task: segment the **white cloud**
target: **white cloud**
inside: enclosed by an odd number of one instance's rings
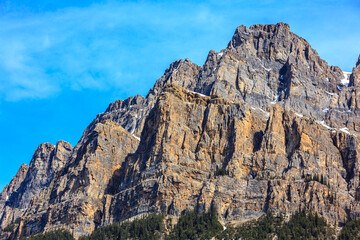
[[[138,68],[141,75],[146,74],[141,70],[147,68],[142,65],[152,59],[162,58],[165,56],[151,56],[151,50],[156,50],[159,54],[163,54],[162,45],[170,51],[175,51],[181,43],[178,39],[173,39],[174,43],[179,45],[170,46],[171,38],[185,34],[189,35],[201,25],[206,32],[208,23],[218,24],[206,8],[189,10],[188,12],[183,12],[165,5],[161,6],[148,3],[121,3],[111,2],[106,4],[95,4],[85,8],[69,8],[53,12],[48,12],[28,15],[21,18],[15,18],[10,15],[0,18],[0,25],[4,26],[0,31],[0,92],[0,98],[10,101],[15,101],[27,98],[45,98],[58,93],[65,88],[70,88],[75,90],[88,89],[107,89],[111,87],[134,87],[134,79],[140,76],[136,73],[130,73]]]

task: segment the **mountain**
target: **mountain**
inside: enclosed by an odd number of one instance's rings
[[[236,225],[255,219],[268,212],[291,214],[302,208],[308,208],[321,215],[334,227],[341,227],[347,220],[360,215],[359,161],[360,111],[360,57],[351,74],[345,73],[338,67],[330,66],[317,53],[306,40],[291,32],[288,24],[280,23],[268,25],[239,26],[226,48],[218,52],[211,50],[203,66],[198,66],[187,59],[173,62],[145,97],[137,96],[111,103],[104,113],[99,114],[86,129],[74,149],[69,143],[60,141],[54,146],[48,143],[40,145],[28,166],[22,165],[15,177],[4,189],[0,196],[0,223],[2,228],[13,224],[13,232],[1,232],[2,239],[13,239],[60,228],[70,229],[76,237],[90,233],[97,227],[151,213],[161,213],[176,218],[184,211],[193,209],[200,212],[213,208],[223,225]]]

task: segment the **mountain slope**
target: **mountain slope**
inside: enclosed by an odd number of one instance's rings
[[[65,142],[59,142],[56,147],[49,144],[42,144],[35,153],[28,170],[24,166],[0,195],[0,212],[1,226],[5,227],[21,217],[20,225],[10,234],[3,233],[2,237],[12,239],[62,227],[71,229],[78,236],[89,233],[99,226],[153,212],[160,212],[175,217],[188,208],[203,211],[215,206],[219,219],[225,224],[236,224],[256,218],[269,211],[292,213],[304,206],[321,214],[334,226],[340,226],[347,219],[359,215],[359,155],[360,145],[358,139],[360,123],[359,61],[350,76],[344,73],[337,67],[329,66],[304,39],[291,32],[287,24],[279,23],[275,25],[254,25],[249,28],[242,26],[238,27],[227,48],[218,53],[210,51],[204,66],[200,67],[186,59],[173,62],[145,97],[137,96],[111,103],[104,113],[99,114],[85,130],[77,145],[73,148]]]

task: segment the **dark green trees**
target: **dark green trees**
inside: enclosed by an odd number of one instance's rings
[[[151,214],[146,217],[143,217],[139,219],[136,219],[132,222],[126,221],[119,223],[112,224],[98,229],[88,236],[81,237],[79,240],[113,240],[134,239],[155,240],[160,238],[164,231],[164,226],[163,222],[164,216],[156,214]]]
[[[218,234],[224,229],[218,220],[216,214],[214,210],[211,211],[199,214],[194,211],[188,212],[180,217],[177,224],[176,224],[167,238],[172,240],[189,239],[210,239]]]
[[[360,220],[358,219],[353,219],[345,224],[339,235],[339,240],[351,240],[360,239]]]
[[[67,230],[61,229],[53,231],[52,231],[41,234],[38,234],[25,239],[29,240],[75,240],[71,233]]]
[[[165,223],[165,217],[160,214],[152,214],[131,221],[124,221],[120,223],[115,223],[98,229],[88,236],[81,237],[80,240],[118,240],[126,239],[147,240],[163,239],[167,240],[190,239],[225,239],[259,240],[266,239],[277,239],[281,240],[290,239],[336,239],[335,231],[326,223],[324,218],[313,212],[304,209],[298,211],[290,217],[288,221],[284,221],[284,215],[282,214],[275,216],[270,212],[257,220],[246,223],[238,227],[228,227],[225,231],[218,220],[215,210],[202,213],[198,213],[194,211],[189,211],[182,215],[174,226]],[[27,239],[34,240],[46,240],[50,239],[59,240],[72,240],[74,239],[69,231],[65,230],[58,230],[33,236]],[[353,220],[345,225],[339,236],[339,239],[359,239],[360,227],[360,220]]]
[[[323,217],[320,217],[316,212],[315,214],[310,211],[304,209],[297,212],[290,218],[289,222],[283,224],[283,225],[279,230],[277,234],[280,240],[293,239],[335,239],[334,231],[328,225]]]

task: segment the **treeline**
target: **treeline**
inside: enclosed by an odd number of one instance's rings
[[[214,210],[209,211],[201,214],[194,212],[196,211],[191,211],[185,214],[180,217],[177,224],[171,229],[170,234],[165,239],[171,240],[194,239],[210,239],[216,236],[223,231],[223,227],[218,220],[216,214]]]
[[[353,219],[345,224],[341,231],[340,235],[339,236],[339,240],[358,239],[360,239],[360,220],[358,219]]]
[[[163,215],[152,214],[146,217],[129,222],[127,221],[121,223],[117,223],[104,227],[98,229],[88,236],[83,236],[78,240],[112,240],[135,239],[142,239],[146,240],[159,239],[177,240],[184,239],[210,239],[218,234],[223,228],[219,222],[214,211],[211,211],[199,214],[194,211],[190,211],[181,216],[178,221],[179,222],[172,227],[170,223],[166,224]],[[166,226],[171,230],[166,230],[165,224]]]
[[[130,222],[131,221],[126,221],[119,223],[115,223],[98,229],[88,236],[84,236],[79,238],[79,240],[114,240],[133,239],[137,239],[152,240],[159,239],[163,235],[165,231],[164,226],[164,216],[161,214],[152,214]]]
[[[336,235],[334,229],[327,224],[324,218],[313,212],[304,209],[298,211],[290,217],[288,221],[284,221],[284,215],[275,216],[270,212],[257,220],[246,223],[238,227],[229,227],[225,230],[218,220],[215,211],[211,211],[202,213],[197,213],[193,211],[189,211],[181,216],[176,224],[172,226],[169,221],[166,221],[164,216],[160,214],[153,214],[131,221],[124,221],[120,223],[116,223],[103,227],[99,228],[89,235],[81,237],[79,240],[115,240],[130,239],[145,240],[162,239],[167,240],[190,239],[235,239],[250,240],[273,239],[285,240],[286,239],[336,239]],[[360,239],[360,220],[355,219],[345,224],[338,237],[339,240],[348,239]],[[36,235],[26,239],[35,240],[72,240],[74,239],[70,232],[66,230],[58,230]]]
[[[74,238],[72,234],[71,234],[69,230],[62,229],[57,229],[59,230],[50,231],[42,234],[38,234],[24,239],[28,240],[74,240]]]
[[[277,233],[279,240],[294,239],[335,239],[335,231],[329,226],[324,218],[320,216],[316,213],[315,214],[310,211],[304,209],[299,211],[295,214],[291,216],[290,220],[282,225]]]
[[[283,220],[282,215],[279,217],[274,217],[270,212],[265,215],[261,217],[257,220],[248,222],[236,228],[230,227],[218,234],[217,237],[219,239],[258,239],[256,240],[263,239],[272,239],[277,227],[281,224]]]
[[[284,217],[281,213],[279,216],[275,216],[270,212],[256,221],[253,221],[236,228],[229,228],[222,232],[218,237],[220,239],[245,239],[249,240],[268,239],[273,239],[275,238],[280,240],[295,239],[335,239],[335,232],[331,227],[327,225],[325,219],[311,212],[304,209],[296,212],[295,214],[291,216],[288,222],[284,221]]]

